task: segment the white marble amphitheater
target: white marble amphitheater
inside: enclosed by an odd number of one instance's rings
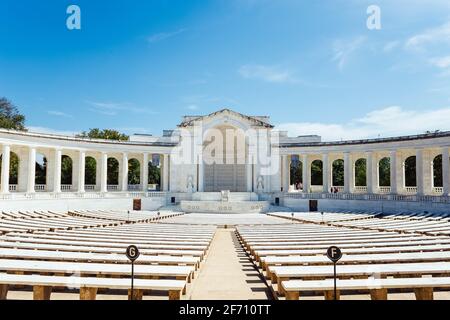
[[[290,137],[287,132],[277,130],[266,116],[248,116],[227,109],[203,116],[185,116],[175,130],[166,130],[161,137],[134,134],[128,141],[113,141],[13,131],[0,129],[1,167],[0,208],[0,299],[128,299],[244,299],[335,299],[450,299],[450,132],[438,132],[398,137],[332,142],[322,142],[319,136]],[[324,253],[332,245],[339,246],[344,254],[338,264],[337,295],[333,290],[333,266]],[[139,247],[141,254],[136,262],[134,290],[130,291],[130,264],[124,252],[131,243]],[[149,172],[155,168],[161,175],[155,180]],[[131,178],[131,162],[137,176]]]

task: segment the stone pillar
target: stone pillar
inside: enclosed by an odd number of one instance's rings
[[[86,153],[83,151],[79,151],[78,168],[78,192],[80,193],[84,193],[85,191],[85,163]]]
[[[373,152],[367,152],[366,155],[366,177],[367,193],[372,194],[374,193],[377,188],[376,187],[376,183],[377,179],[375,173],[376,175],[376,170],[373,169],[377,167],[375,162],[374,159]]]
[[[53,192],[58,193],[62,192],[61,191],[61,168],[62,156],[62,152],[60,149],[56,149],[54,154],[55,156],[54,161],[55,165],[54,166],[54,177],[53,188]]]
[[[398,185],[401,181],[397,181],[397,169],[398,165],[397,152],[396,150],[392,150],[390,153],[390,178],[391,194],[397,194],[400,190],[398,189]]]
[[[204,169],[203,154],[199,152],[197,162],[198,160],[198,192],[204,192]]]
[[[100,188],[100,192],[104,193],[107,192],[107,168],[108,156],[107,154],[103,152],[101,156],[101,166],[100,164],[101,169]]]
[[[27,193],[34,193],[35,191],[35,182],[36,162],[36,148],[32,147],[31,146],[29,150],[28,161],[28,176]]]
[[[290,176],[290,168],[289,157],[291,156],[286,155],[282,155],[282,184],[283,192],[289,192]]]
[[[302,168],[303,192],[306,193],[310,193],[311,185],[311,172],[309,164],[308,155],[304,154],[303,156],[302,154]]]
[[[129,191],[128,190],[128,155],[127,153],[123,153],[122,156],[122,173],[121,177],[122,177],[121,187],[123,192]]]
[[[5,144],[2,149],[2,160],[1,181],[1,193],[5,194],[10,192],[9,191],[9,186],[10,166],[10,146]]]
[[[249,151],[247,161],[246,165],[245,163],[246,169],[246,188],[247,192],[252,192],[253,190],[253,154]]]
[[[420,195],[425,195],[424,174],[425,165],[424,162],[424,150],[422,149],[417,149],[416,152],[416,176],[417,194]]]
[[[163,191],[169,191],[169,156],[168,154],[165,154],[161,155],[163,158],[163,184]]]
[[[353,172],[353,164],[351,161],[349,152],[345,152],[344,155],[344,193],[350,193],[351,191],[351,182],[355,180],[350,178]]]
[[[141,171],[142,173],[141,181],[142,185],[142,190],[143,192],[147,192],[148,190],[148,178],[149,170],[148,172],[149,162],[149,155],[148,153],[144,153],[143,156],[143,167]]]
[[[448,196],[450,192],[450,172],[449,174],[450,168],[449,151],[449,147],[444,147],[442,150],[442,162],[443,182],[443,194],[444,196]]]
[[[330,169],[329,159],[329,155],[328,154],[324,154],[322,155],[322,159],[323,185],[323,191],[324,193],[328,193],[330,192],[331,184],[332,184],[331,177],[332,177]]]

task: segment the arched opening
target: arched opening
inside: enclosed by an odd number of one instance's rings
[[[416,156],[410,156],[405,160],[404,165],[405,186],[406,187],[417,187],[416,168]]]
[[[388,157],[384,157],[379,161],[378,166],[378,184],[380,188],[387,187],[391,187],[390,176],[390,158]],[[380,191],[387,191],[387,189],[383,189],[383,190],[380,189]]]
[[[316,160],[311,163],[311,186],[322,186],[323,184],[323,162],[320,160]]]
[[[69,191],[72,189],[73,177],[73,162],[70,156],[64,155],[62,155],[61,164],[61,187],[62,191]]]
[[[119,161],[116,159],[111,157],[107,159],[107,179],[108,191],[118,191],[119,179]]]
[[[19,158],[17,154],[11,151],[10,154],[9,175],[9,187],[10,191],[17,191],[18,180],[19,174]],[[1,173],[3,159],[2,155],[0,153],[0,171]],[[2,183],[1,178],[1,174],[0,177],[0,184]]]
[[[151,160],[148,164],[148,184],[149,182],[148,190],[160,191],[161,189],[161,176],[160,159],[160,155],[153,155]]]
[[[433,160],[433,187],[435,188],[439,188],[443,187],[443,180],[442,155],[437,155]]]
[[[35,190],[38,191],[44,191],[46,190],[47,180],[47,171],[48,163],[47,159],[44,155],[40,153],[36,153],[35,172]]]
[[[365,158],[359,158],[355,163],[355,168],[354,172],[355,176],[354,175],[355,182],[355,186],[358,187],[363,187],[367,186],[367,172],[366,170],[367,166],[367,162]]]
[[[302,190],[303,179],[302,178],[302,162],[300,161],[300,157],[297,155],[293,155],[291,156],[290,169],[290,182],[293,187],[294,190]]]
[[[333,187],[343,187],[344,185],[344,160],[342,159],[338,159],[333,162],[332,167],[332,183]]]
[[[137,159],[133,158],[128,160],[128,184],[132,190],[135,189],[139,189],[140,181],[140,163]]]
[[[97,162],[94,157],[87,156],[85,159],[85,189],[88,191],[94,191],[95,189],[96,184],[97,166]]]

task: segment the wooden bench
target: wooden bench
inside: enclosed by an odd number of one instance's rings
[[[363,278],[374,277],[385,278],[389,276],[398,277],[414,277],[418,275],[450,276],[450,262],[432,262],[428,263],[401,263],[393,264],[337,265],[337,274],[340,279],[347,278]],[[280,282],[292,279],[315,280],[320,280],[333,277],[334,272],[332,264],[322,266],[272,266],[268,267],[268,274],[272,285],[277,285],[276,291],[280,294],[283,294],[283,289]]]
[[[372,300],[387,300],[388,296],[388,289],[409,289],[414,290],[417,300],[433,300],[433,288],[450,288],[450,277],[435,277],[431,278],[405,278],[383,279],[377,279],[371,278],[367,279],[337,280],[337,290],[336,299],[340,299],[340,291],[347,290],[369,290]],[[286,294],[286,300],[298,300],[302,292],[324,292],[325,299],[330,300],[334,299],[334,282],[331,278],[326,280],[296,280],[282,281],[281,285]]]
[[[11,249],[0,249],[0,257],[4,258],[23,259],[30,259],[50,261],[69,261],[92,262],[124,263],[129,263],[129,259],[123,254],[104,254],[90,253],[70,252],[35,250]],[[193,257],[157,256],[140,255],[139,259],[134,263],[139,264],[150,264],[173,265],[189,265],[194,266],[197,271],[199,264],[199,258]],[[0,260],[0,267],[1,265],[1,258]]]
[[[130,291],[131,279],[83,277],[46,276],[38,275],[19,275],[0,273],[0,300],[6,300],[9,286],[14,285],[33,286],[33,296],[34,300],[50,300],[52,289],[54,287],[79,288],[80,292],[80,300],[95,300],[99,288],[106,289],[110,289],[129,290],[128,296],[131,296]],[[134,300],[141,300],[143,296],[144,290],[154,290],[167,291],[169,300],[179,300],[182,292],[186,286],[186,281],[180,280],[171,280],[159,279],[155,280],[143,279],[135,279],[133,297]]]

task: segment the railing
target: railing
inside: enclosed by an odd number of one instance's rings
[[[381,194],[387,194],[391,193],[391,187],[389,186],[381,186],[378,188],[378,192]]]
[[[323,191],[323,186],[321,185],[311,185],[310,189],[311,193],[322,193]]]
[[[61,191],[66,192],[68,192],[72,191],[72,185],[61,185]]]
[[[336,188],[339,193],[343,193],[344,191],[344,186],[332,186],[332,188]]]
[[[357,193],[367,193],[368,191],[368,190],[367,186],[355,186],[354,188],[354,192]]]
[[[138,185],[128,185],[128,190],[131,191],[141,191],[142,189],[140,184],[136,184]]]
[[[408,194],[416,194],[417,192],[417,187],[405,187],[405,192]]]
[[[12,192],[17,192],[18,188],[18,185],[14,184],[10,184],[9,187],[9,191]]]
[[[95,189],[96,185],[85,185],[85,191],[95,191]]]
[[[443,187],[433,187],[432,189],[432,193],[435,194],[439,195],[444,193],[444,191]]]
[[[36,192],[45,192],[46,190],[46,185],[40,184],[35,185],[35,188],[34,188]]]
[[[107,187],[107,191],[118,191],[119,187],[118,185],[108,185]]]

